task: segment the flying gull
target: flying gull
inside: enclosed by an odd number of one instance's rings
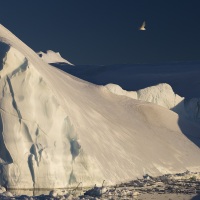
[[[146,26],[145,20],[142,25],[142,26],[138,29],[142,31],[146,30],[145,26]]]

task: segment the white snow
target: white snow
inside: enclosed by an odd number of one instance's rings
[[[51,50],[47,50],[46,53],[41,51],[37,53],[40,58],[41,56],[41,59],[47,63],[64,63],[70,65],[74,65],[65,59],[63,58],[62,58],[59,52],[55,52]]]
[[[105,87],[110,91],[115,94],[120,95],[124,95],[131,98],[143,101],[154,103],[158,105],[162,106],[166,108],[171,109],[178,105],[179,104],[184,101],[184,98],[179,96],[180,95],[175,94],[173,90],[169,84],[164,83],[149,87],[136,91],[127,91],[122,89],[119,85],[113,84],[107,84]]]
[[[154,176],[168,172],[173,173],[188,170],[195,171],[200,170],[200,151],[198,146],[188,139],[191,135],[198,141],[199,133],[199,126],[179,118],[177,114],[158,105],[144,102],[111,93],[106,87],[98,86],[81,80],[51,66],[41,60],[36,53],[1,25],[0,30],[0,60],[1,67],[0,76],[0,112],[1,116],[0,145],[0,184],[12,188],[54,188],[71,187],[81,182],[86,186],[102,183],[105,179],[108,185],[142,176],[144,172]]]
[[[185,100],[185,98],[180,96],[177,94],[175,94],[172,88],[169,84],[163,83],[157,85],[138,90],[139,91],[127,91],[122,89],[119,85],[113,84],[107,84],[105,87],[111,92],[118,95],[123,95],[133,99],[139,100],[156,104],[171,110],[177,113],[178,115],[190,120],[195,121],[199,124],[200,118],[200,99],[196,98],[188,99],[190,100]]]

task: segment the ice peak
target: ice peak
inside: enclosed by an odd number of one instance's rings
[[[42,60],[48,63],[65,63],[69,65],[74,65],[65,59],[63,58],[62,57],[59,52],[55,52],[51,50],[46,50],[48,51],[44,52],[41,51],[36,54],[40,55],[38,56],[42,58]]]

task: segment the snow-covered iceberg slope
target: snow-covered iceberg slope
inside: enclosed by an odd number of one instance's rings
[[[51,50],[46,50],[48,51],[44,52],[41,51],[37,53],[40,58],[41,56],[41,59],[47,63],[61,63],[69,65],[74,65],[65,59],[63,58],[62,58],[59,52],[55,52]]]
[[[164,83],[149,87],[136,91],[127,91],[122,89],[119,85],[113,84],[107,84],[106,87],[108,90],[118,95],[124,95],[131,98],[148,102],[154,103],[158,105],[162,106],[166,108],[171,109],[178,105],[179,104],[184,100],[184,98],[179,96],[180,95],[175,94],[173,90],[169,84]]]
[[[112,93],[104,87],[95,85],[81,80],[51,66],[40,59],[37,54],[1,25],[0,30],[0,113],[0,185],[4,185],[10,188],[57,188],[73,186],[80,182],[85,186],[100,184],[104,179],[109,184],[133,179],[147,173],[153,175],[178,172],[188,170],[195,171],[200,170],[200,149],[194,142],[199,143],[199,126],[178,117],[176,113],[154,104],[139,101]]]
[[[194,121],[198,123],[200,122],[200,99],[198,98],[186,99],[183,97],[181,97],[177,94],[175,94],[172,88],[169,84],[163,83],[157,85],[148,87],[137,91],[127,91],[123,89],[118,85],[114,84],[107,84],[105,87],[111,92],[118,95],[123,95],[133,99],[139,100],[156,104],[171,110],[175,112],[181,117],[183,117],[189,120]]]
[[[172,110],[176,112],[177,114],[186,116],[186,114],[184,102],[184,97],[180,97],[179,95],[175,94],[172,88],[169,84],[163,83],[157,85],[148,87],[137,91],[127,91],[122,89],[119,85],[113,84],[107,84],[105,87],[110,91],[115,94],[119,95],[123,95],[129,97],[133,99],[149,102],[154,103],[161,106]]]

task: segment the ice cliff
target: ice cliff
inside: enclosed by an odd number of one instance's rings
[[[9,188],[54,188],[71,187],[80,182],[85,186],[100,184],[104,180],[109,184],[126,181],[146,174],[157,175],[167,173],[173,173],[188,170],[195,171],[200,170],[200,148],[191,140],[200,141],[199,134],[200,127],[184,119],[180,119],[177,114],[165,108],[111,93],[106,87],[99,86],[83,81],[51,66],[39,58],[37,54],[0,24],[0,141],[0,184]]]

